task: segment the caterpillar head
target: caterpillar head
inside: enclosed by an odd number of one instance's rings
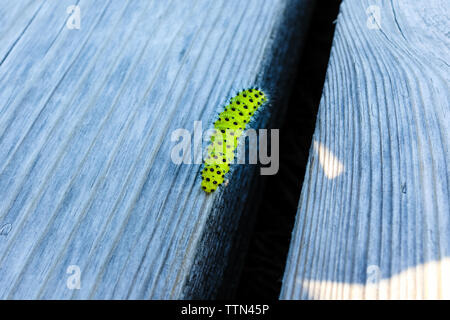
[[[202,171],[202,181],[201,185],[203,190],[208,193],[214,192],[217,188],[219,186],[224,182],[224,178],[225,174],[229,169],[229,164],[221,165],[206,164]]]

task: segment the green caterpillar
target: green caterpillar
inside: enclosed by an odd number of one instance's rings
[[[238,140],[257,109],[267,101],[265,94],[260,90],[252,88],[240,92],[234,97],[230,101],[223,112],[219,114],[218,120],[214,123],[215,131],[211,139],[211,143],[208,148],[208,155],[205,160],[204,167],[201,174],[202,180],[201,186],[204,191],[208,193],[214,192],[224,181],[225,174],[230,170],[230,164],[234,159],[235,150],[238,144]]]

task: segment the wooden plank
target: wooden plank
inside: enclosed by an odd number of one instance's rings
[[[438,0],[400,1],[344,0],[341,6],[334,42],[297,215],[280,299],[407,299],[450,298],[450,245],[449,164],[450,122],[449,106],[450,44],[449,36],[450,20],[449,2]]]
[[[236,230],[249,218],[244,215],[248,200],[254,198],[256,167],[240,166],[231,173],[229,186],[208,197],[200,188],[200,165],[176,165],[171,160],[171,133],[178,128],[193,130],[194,120],[210,126],[225,100],[237,90],[255,85],[275,93],[267,110],[256,120],[255,127],[266,127],[274,124],[284,109],[284,94],[288,89],[312,1],[257,0],[123,1],[65,0],[40,2],[24,1],[1,2],[0,17],[8,17],[7,26],[0,24],[0,168],[0,298],[29,299],[109,299],[214,297],[231,260],[237,237]],[[81,16],[80,29],[67,29],[67,7],[79,4]],[[80,289],[76,280],[80,274]]]

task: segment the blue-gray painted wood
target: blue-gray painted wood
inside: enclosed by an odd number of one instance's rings
[[[178,128],[193,130],[193,121],[203,121],[204,129],[210,126],[226,100],[239,89],[258,85],[273,95],[272,102],[254,125],[267,128],[282,113],[287,90],[312,1],[276,0],[237,0],[105,1],[83,0],[33,1],[1,1],[0,13],[0,298],[5,299],[168,298],[214,297],[231,256],[238,228],[245,208],[244,202],[252,197],[256,168],[242,165],[231,173],[229,186],[208,197],[200,188],[200,165],[175,165],[170,159],[172,131]],[[78,4],[81,11],[81,29],[68,29],[66,8]],[[76,273],[70,265],[78,266],[81,272],[81,288],[72,290],[66,285]]]
[[[302,191],[283,282],[280,299],[405,299],[450,298],[450,206],[449,202],[450,92],[450,4],[443,0],[395,1],[357,0],[344,0],[341,7],[325,84]]]

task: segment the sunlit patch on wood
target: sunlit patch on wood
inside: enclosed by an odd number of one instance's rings
[[[318,154],[319,158],[319,162],[327,178],[332,179],[336,178],[344,172],[345,168],[341,161],[326,147],[322,144],[314,140],[314,151]]]
[[[439,261],[433,261],[413,267],[407,269],[389,278],[379,279],[379,281],[368,281],[364,284],[354,283],[337,282],[324,280],[298,280],[299,283],[306,292],[307,296],[312,299],[325,299],[329,300],[354,299],[367,299],[372,300],[379,299],[383,300],[390,299],[450,299],[450,276],[448,272],[450,269],[450,258],[444,258]],[[415,279],[420,279],[420,281],[412,281]],[[426,282],[426,287],[422,286]]]

